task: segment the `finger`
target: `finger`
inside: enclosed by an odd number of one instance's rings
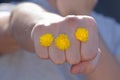
[[[70,41],[70,46],[66,51],[66,58],[68,63],[73,64],[78,64],[80,61],[80,43],[77,39],[76,41],[75,35],[75,31],[78,26],[78,19],[77,19],[74,17],[70,17],[65,21],[69,24],[67,26],[66,24],[66,29],[64,27],[64,31],[65,29],[66,31],[66,35],[67,33]]]
[[[50,59],[54,62],[52,63],[59,64],[63,64],[65,61],[65,55],[64,51],[60,50],[59,49],[54,46],[56,45],[51,45],[49,49],[49,53]]]
[[[54,41],[50,47],[49,48],[49,55],[50,59],[54,62],[52,63],[59,64],[63,64],[65,61],[65,54],[63,50],[58,49],[55,45],[55,38],[59,36],[59,34],[62,34],[58,32],[60,32],[60,28],[57,28],[61,26],[58,26],[62,24],[60,22],[59,24],[55,24],[51,26],[52,33],[54,34]]]
[[[67,62],[71,64],[78,64],[80,61],[80,42],[76,41],[76,39],[75,38],[71,38],[70,40],[71,44],[69,48],[66,50],[66,54]]]
[[[98,41],[98,37],[96,25],[94,20],[93,19],[88,17],[89,18],[85,18],[83,21],[83,22],[82,26],[88,30],[88,41],[86,42],[81,42],[81,55],[82,61],[84,61],[92,59],[97,55]]]
[[[48,47],[43,47],[45,46],[40,45],[40,37],[46,33],[48,32],[44,29],[44,26],[36,25],[38,26],[35,26],[32,32],[33,36],[32,34],[32,38],[34,43],[35,50],[37,54],[40,58],[47,59],[48,59],[49,55],[48,57]]]
[[[100,53],[97,54],[97,55],[93,60],[89,61],[81,62],[78,64],[72,66],[71,69],[71,73],[75,74],[82,73],[86,74],[90,73],[94,71],[98,63],[100,57]]]

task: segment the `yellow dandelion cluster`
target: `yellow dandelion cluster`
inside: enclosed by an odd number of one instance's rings
[[[65,34],[62,34],[58,35],[55,39],[55,45],[58,49],[63,50],[64,50],[68,49],[70,45],[70,41],[67,35]],[[51,33],[47,33],[45,34],[41,36],[40,35],[39,42],[40,40],[40,45],[45,47],[49,47],[52,43],[54,39],[53,35]],[[88,40],[88,30],[84,28],[78,28],[75,33],[75,35],[76,39],[82,42],[87,42]]]
[[[70,42],[67,35],[63,34],[61,34],[57,37],[56,37],[55,41],[55,45],[58,49],[63,50],[65,50],[69,48],[70,44]]]
[[[41,36],[40,37],[40,45],[45,46],[43,47],[48,47],[52,44],[53,40],[53,35],[51,33],[47,33]]]
[[[87,29],[83,28],[78,28],[76,32],[75,33],[76,39],[80,40],[82,42],[87,42],[88,40],[88,33]]]

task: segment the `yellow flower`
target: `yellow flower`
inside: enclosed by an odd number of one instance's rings
[[[55,41],[55,45],[58,49],[62,50],[66,50],[70,45],[70,42],[67,35],[63,34],[61,34],[57,37],[56,37]]]
[[[76,39],[80,40],[82,42],[87,42],[88,40],[88,30],[84,28],[78,28],[75,33]]]
[[[52,44],[53,40],[53,35],[51,33],[47,33],[45,34],[41,36],[40,36],[39,40],[40,38],[40,45],[46,47],[48,47]]]

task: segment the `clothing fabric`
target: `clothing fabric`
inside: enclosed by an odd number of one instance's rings
[[[3,55],[5,56],[0,57],[0,80],[86,80],[85,77],[85,75],[72,75],[70,72],[70,65],[66,63],[62,65],[58,65],[54,64],[49,60],[43,60],[38,57],[35,53],[31,53],[24,50],[19,50],[19,51],[12,53],[8,55]],[[92,15],[95,19],[97,23],[98,27],[99,30],[101,34],[104,39],[104,40],[111,51],[112,53],[116,53],[113,55],[119,55],[120,51],[120,42],[119,44],[120,36],[120,31],[119,33],[120,28],[120,24],[116,23],[113,19],[109,18],[108,18],[97,13],[93,12]],[[46,1],[47,0],[39,0],[39,4],[44,8],[50,10],[52,11],[50,12],[55,12],[55,9],[50,6]]]
[[[115,21],[116,20],[110,17],[106,17],[100,14],[93,12],[92,15],[95,19],[97,23],[98,29],[100,33],[103,38],[103,39],[105,42],[107,46],[113,55],[120,55],[120,30],[119,32],[120,28],[120,24]]]
[[[66,63],[62,65],[58,65],[54,64],[49,60],[43,60],[38,57],[38,56],[33,53],[28,52],[23,50],[19,50],[21,51],[18,51],[14,53],[4,56],[0,58],[0,80],[80,80],[80,76],[78,75],[72,75],[69,70],[70,70],[70,65]],[[83,78],[82,80],[84,80]]]

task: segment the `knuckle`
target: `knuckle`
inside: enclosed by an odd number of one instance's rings
[[[38,30],[39,29],[40,30],[44,28],[45,26],[45,25],[38,23],[40,24],[36,24],[33,29]]]
[[[83,16],[82,21],[92,27],[92,28],[96,28],[96,22],[94,18],[90,16]]]
[[[78,18],[72,15],[71,16],[67,16],[66,19],[66,20],[69,24],[76,23],[78,20]]]
[[[38,34],[38,33],[44,29],[44,25],[37,24],[33,26],[35,27],[32,28],[31,35],[31,39],[34,39],[34,35]]]
[[[93,17],[89,16],[83,16],[81,19],[87,22],[91,22],[95,23],[95,19]]]
[[[90,16],[77,16],[80,22],[84,23],[85,24],[95,28],[96,26],[96,22],[94,18]]]

